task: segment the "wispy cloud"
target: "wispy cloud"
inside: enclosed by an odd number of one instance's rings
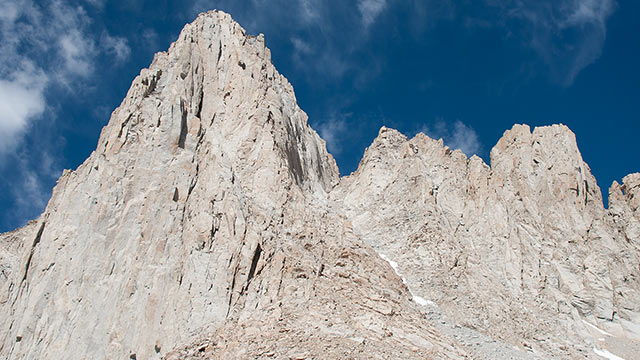
[[[93,72],[96,57],[102,53],[109,54],[121,62],[129,56],[130,50],[125,39],[112,36],[105,31],[101,42],[97,41],[97,36],[90,31],[91,20],[82,6],[75,6],[60,0],[53,0],[34,3],[30,0],[0,0],[0,6],[3,10],[0,15],[0,95],[0,160],[20,143],[21,136],[31,123],[43,115],[47,107],[47,89],[52,86],[61,86],[70,91],[78,90],[79,80],[90,77]],[[95,5],[99,5],[100,1],[89,1]]]
[[[316,22],[320,20],[320,13],[319,4],[322,2],[311,0],[299,0],[299,12],[303,20],[307,23],[311,23]]]
[[[482,145],[475,130],[461,121],[457,120],[453,122],[446,122],[439,117],[436,121],[430,124],[422,126],[419,131],[427,135],[432,138],[437,139],[442,138],[446,145],[453,149],[459,149],[468,156],[475,155],[473,154],[480,155],[483,153]]]
[[[342,142],[344,141],[347,134],[347,124],[344,118],[349,116],[349,114],[345,115],[339,115],[333,114],[331,117],[321,122],[317,128],[320,135],[326,142],[328,150],[334,155],[339,154],[342,150]]]
[[[506,2],[497,2],[493,0],[485,0],[491,5],[501,8],[504,16],[508,18],[521,20],[528,24],[525,37],[528,45],[536,51],[549,68],[554,78],[563,86],[570,86],[581,71],[599,58],[606,39],[606,22],[618,6],[615,0],[544,0],[533,2],[510,1]]]
[[[96,50],[92,41],[84,37],[82,33],[74,29],[69,33],[65,34],[58,38],[59,53],[64,62],[64,71],[58,73],[59,77],[66,79],[70,75],[75,75],[86,76],[90,74],[93,69],[93,55]]]
[[[339,52],[326,49],[319,49],[310,43],[295,36],[290,39],[293,46],[293,50],[291,55],[294,65],[301,71],[315,77],[320,73],[323,79],[328,79],[335,80],[341,78],[353,65]],[[327,44],[332,48],[336,45],[333,44]]]
[[[413,0],[412,5],[412,13],[407,18],[416,36],[424,36],[431,26],[443,19],[460,19],[468,30],[476,33],[480,29],[502,29],[505,41],[514,41],[535,55],[524,68],[535,68],[541,74],[548,75],[551,81],[566,87],[571,86],[580,72],[593,63],[601,56],[607,33],[607,22],[618,6],[616,0],[537,0],[533,1],[513,0],[490,0],[466,2],[447,0],[440,1],[426,0]]]
[[[302,54],[309,54],[313,53],[313,49],[311,45],[307,42],[298,37],[295,36],[291,38],[291,43],[293,44],[294,50],[294,56],[296,56]]]
[[[27,127],[29,120],[39,117],[43,114],[45,107],[44,89],[48,80],[46,75],[41,70],[34,67],[32,63],[25,61],[16,70],[16,71],[5,79],[0,79],[0,160],[17,145],[18,140]]]
[[[616,4],[613,0],[580,0],[576,1],[567,2],[567,9],[564,21],[562,21],[561,26],[582,26],[586,24],[595,24],[604,27],[607,19],[612,13],[614,11]]]
[[[387,5],[386,0],[358,0],[358,8],[360,12],[362,18],[362,22],[365,27],[367,27],[374,23],[377,18]]]
[[[85,0],[86,2],[95,7],[101,10],[103,9],[105,4],[106,0]]]
[[[46,152],[41,152],[36,155],[36,161],[27,161],[32,158],[32,149],[22,148],[17,151],[14,172],[15,180],[9,192],[13,200],[12,212],[3,217],[3,227],[12,227],[22,225],[26,219],[32,219],[38,216],[44,209],[51,195],[50,183],[61,175],[60,165],[56,159]]]
[[[115,57],[116,61],[121,63],[127,60],[131,54],[131,50],[128,44],[127,38],[112,36],[105,32],[104,32],[101,40],[101,44],[105,51]]]
[[[481,150],[481,145],[479,141],[478,136],[474,129],[463,123],[458,119],[453,125],[453,129],[450,135],[449,146],[455,149],[459,149],[466,154],[470,156],[474,154],[480,154]]]

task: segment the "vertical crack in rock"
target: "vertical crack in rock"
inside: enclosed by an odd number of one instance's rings
[[[288,118],[284,123],[288,138],[285,149],[285,152],[291,173],[293,175],[294,179],[299,186],[302,186],[305,179],[305,173],[299,151],[298,147],[299,143],[300,135],[295,127],[292,128],[292,124]]]
[[[201,118],[201,114],[203,106],[204,96],[203,90],[201,87],[198,96],[198,104],[196,110],[196,115],[195,115],[198,119],[202,120]]]
[[[36,246],[40,243],[44,228],[45,228],[45,221],[43,221],[39,228],[39,229],[34,239],[30,248],[29,254],[25,265],[24,272],[23,276],[22,277],[21,282],[24,282],[27,278],[31,263],[33,255],[34,255]]]
[[[142,79],[142,84],[148,87],[146,89],[144,92],[142,97],[145,98],[155,91],[156,88],[161,76],[162,76],[162,70],[158,70],[155,74],[152,75],[150,80],[146,77]]]
[[[250,268],[247,280],[247,286],[255,274],[256,268],[260,258],[262,250],[260,244],[258,244],[255,249]]]
[[[185,147],[185,143],[188,130],[187,126],[187,122],[188,110],[185,102],[181,98],[180,102],[181,116],[180,128],[180,132],[178,140],[178,147],[184,149]]]

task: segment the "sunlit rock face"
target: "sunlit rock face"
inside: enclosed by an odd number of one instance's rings
[[[409,287],[416,296],[433,301],[458,323],[543,356],[572,358],[596,356],[592,350],[611,347],[619,352],[638,347],[640,299],[638,201],[634,196],[640,189],[639,174],[625,176],[624,185],[612,185],[610,210],[604,209],[600,190],[588,167],[582,159],[573,133],[563,125],[536,128],[532,133],[527,125],[516,125],[505,133],[491,152],[491,168],[475,155],[471,158],[421,134],[411,140],[394,130],[383,128],[367,151],[357,171],[342,180],[329,196],[353,224],[354,231],[377,250],[396,262]]]
[[[150,67],[143,70],[101,134],[96,150],[77,170],[64,172],[43,215],[24,227],[0,236],[0,357],[9,359],[306,358],[557,358],[596,357],[595,349],[630,357],[639,337],[640,174],[632,174],[610,187],[610,209],[604,209],[599,188],[579,152],[572,131],[561,125],[533,129],[518,124],[506,133],[491,152],[491,168],[478,157],[469,158],[420,133],[412,139],[385,127],[366,152],[356,173],[342,178],[322,139],[308,126],[306,114],[297,106],[292,87],[274,68],[262,36],[250,36],[226,14],[215,11],[202,14],[184,29],[167,53],[158,53]]]

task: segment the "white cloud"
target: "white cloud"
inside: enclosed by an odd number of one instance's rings
[[[81,80],[90,77],[93,73],[96,58],[101,52],[112,55],[115,59],[121,62],[131,54],[126,39],[112,36],[105,31],[102,36],[104,41],[99,44],[91,30],[92,21],[82,6],[75,6],[60,0],[34,2],[30,0],[0,0],[0,70],[0,151],[0,159],[19,144],[23,133],[30,123],[43,115],[47,107],[46,90],[49,85],[63,86],[70,91],[76,91],[84,85]],[[89,1],[94,5],[98,5],[99,1]]]
[[[501,5],[507,17],[519,18],[529,23],[530,27],[530,33],[529,46],[534,49],[549,67],[553,75],[563,86],[570,86],[581,71],[599,58],[606,38],[606,22],[617,6],[615,0],[546,0],[533,2],[515,2],[510,5]],[[492,4],[494,0],[485,0]]]
[[[594,23],[604,27],[606,19],[611,15],[615,8],[615,2],[612,0],[580,0],[578,1],[571,1],[569,4],[567,15],[565,15],[565,19],[561,22],[560,26],[580,26],[589,23]]]
[[[102,39],[102,46],[106,52],[114,56],[118,62],[123,62],[127,60],[131,54],[131,50],[128,44],[128,42],[126,38],[112,36],[107,33],[104,33]]]
[[[345,60],[342,53],[325,49],[318,51],[309,43],[297,37],[292,37],[290,40],[293,46],[292,58],[296,66],[303,71],[316,75],[321,74],[326,77],[336,79],[341,78],[352,65]]]
[[[158,50],[159,44],[159,36],[156,31],[150,28],[146,28],[142,33],[142,37],[144,41],[144,45],[149,48],[154,50]]]
[[[363,26],[367,27],[373,23],[380,14],[386,7],[386,0],[358,0],[358,8],[362,17]]]
[[[451,133],[449,142],[449,146],[455,149],[459,149],[463,152],[469,156],[474,154],[478,154],[481,150],[481,145],[478,138],[477,133],[470,127],[466,125],[459,120],[454,123],[453,129]]]
[[[1,224],[16,226],[22,225],[26,219],[32,219],[41,214],[50,198],[51,194],[50,184],[61,175],[60,164],[46,152],[41,152],[36,156],[37,161],[27,161],[33,153],[33,149],[21,148],[18,152],[14,170],[17,174],[16,179],[10,191],[14,200],[14,204],[12,207],[12,212],[3,219],[8,224]]]
[[[313,53],[313,50],[310,44],[301,39],[297,37],[293,37],[292,36],[291,41],[294,47],[294,54],[309,54]]]
[[[474,129],[457,119],[454,123],[449,123],[439,118],[431,126],[425,125],[419,131],[435,139],[442,138],[447,146],[453,149],[459,149],[468,156],[474,155],[474,154],[478,155],[482,153],[482,147],[477,134]]]
[[[345,120],[343,116],[339,117],[334,115],[325,121],[321,123],[317,128],[320,135],[325,141],[327,143],[327,147],[330,152],[335,155],[341,152],[342,150],[341,142],[343,141],[347,133],[347,125]]]
[[[0,157],[13,148],[26,128],[30,119],[39,117],[43,114],[45,107],[44,89],[47,81],[46,75],[28,63],[25,63],[23,68],[14,73],[10,79],[0,79]]]
[[[320,15],[318,6],[320,2],[312,0],[299,0],[299,6],[300,14],[303,21],[307,23],[316,22],[320,19]]]
[[[94,42],[89,39],[85,38],[83,34],[74,29],[68,33],[63,35],[58,39],[59,51],[60,55],[64,61],[64,71],[60,74],[61,78],[65,79],[72,75],[88,76],[93,71],[93,61],[95,50]]]
[[[6,22],[14,22],[20,12],[20,10],[17,3],[6,1],[2,0],[4,1],[0,1],[0,6],[1,4],[3,10],[0,14],[0,19],[3,23]]]

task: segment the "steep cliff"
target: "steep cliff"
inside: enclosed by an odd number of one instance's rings
[[[327,192],[339,181],[336,163],[326,151],[325,144],[308,125],[305,113],[297,106],[291,85],[274,68],[262,36],[250,36],[225,13],[210,11],[185,28],[167,53],[158,53],[149,69],[143,70],[101,134],[97,148],[77,170],[64,172],[42,217],[13,233],[1,235],[3,268],[0,336],[2,357],[11,359],[56,358],[154,358],[219,330],[225,334],[224,353],[227,357],[257,356],[265,347],[283,357],[290,351],[319,357],[337,347],[336,357],[354,351],[420,358],[428,353],[457,358],[462,353],[450,340],[441,341],[406,295],[406,289],[387,264],[353,234],[347,220],[328,211]],[[283,343],[282,348],[274,348],[269,337]]]
[[[307,116],[297,105],[291,84],[274,69],[262,36],[250,36],[225,13],[206,12],[184,28],[177,41],[134,80],[127,95],[102,132],[95,152],[75,171],[64,171],[41,218],[0,237],[0,357],[9,359],[160,358],[483,358],[592,357],[607,349],[622,357],[635,353],[640,337],[640,174],[630,175],[610,189],[611,206],[605,210],[597,183],[580,156],[573,133],[559,124],[533,130],[519,124],[507,132],[491,152],[491,167],[420,134],[412,139],[385,127],[366,152],[357,172],[341,179],[324,142],[307,123]]]
[[[514,125],[491,151],[491,168],[475,155],[471,158],[421,134],[411,140],[394,130],[383,128],[367,151],[357,171],[343,180],[330,195],[366,242],[395,262],[416,296],[431,300],[458,323],[535,353],[569,358],[595,356],[593,349],[613,347],[627,354],[639,349],[640,275],[637,228],[637,204],[632,203],[635,174],[625,178],[625,186],[613,185],[610,212],[604,209],[599,188],[579,153],[573,133],[563,125],[536,128],[532,133],[528,126]]]

